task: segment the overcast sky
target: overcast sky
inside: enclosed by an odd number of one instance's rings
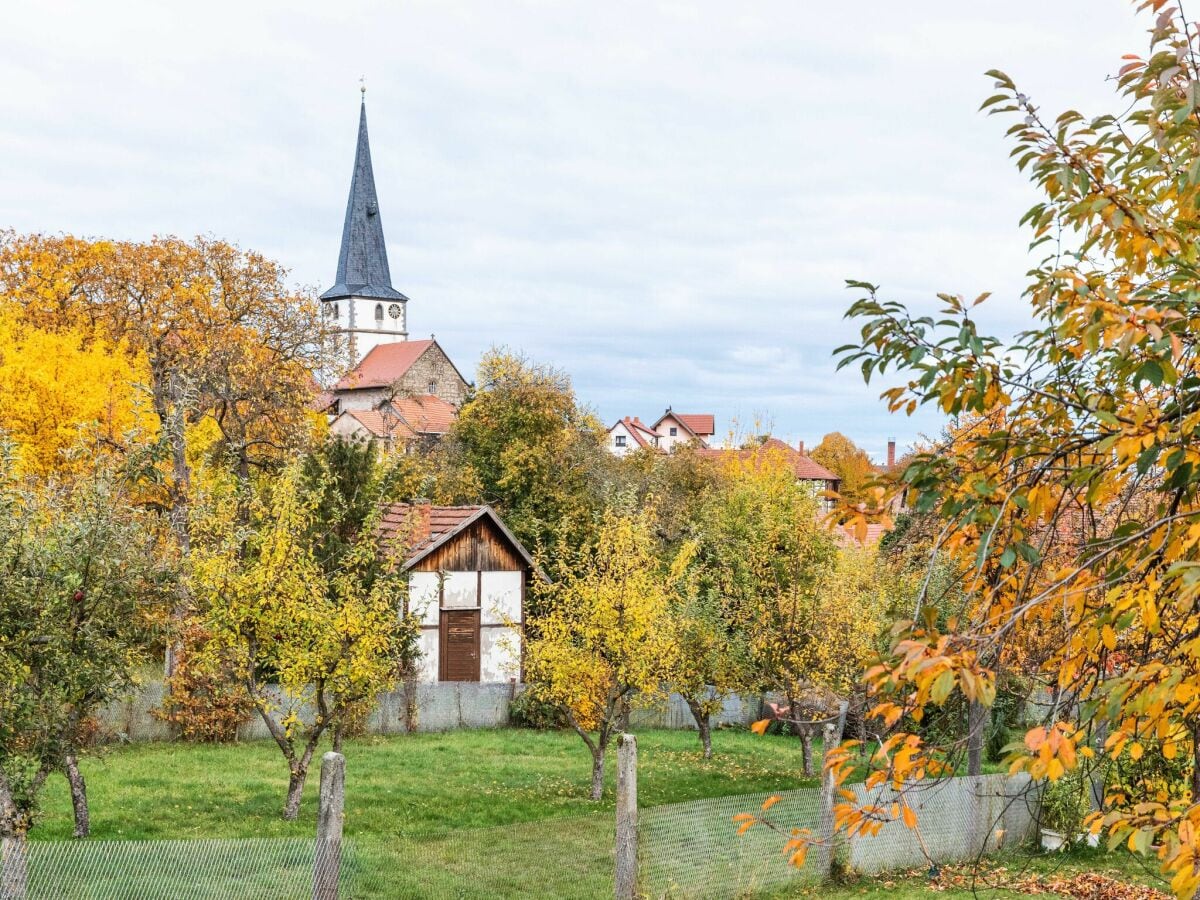
[[[1009,162],[1003,122],[975,112],[992,87],[983,70],[1001,67],[1051,115],[1070,106],[1089,116],[1119,108],[1107,79],[1123,54],[1145,49],[1144,26],[1126,0],[783,2],[395,2],[216,0],[199,3],[44,0],[5,4],[0,27],[0,226],[111,237],[212,234],[270,254],[290,268],[296,281],[322,290],[332,284],[354,149],[361,76],[365,76],[372,151],[394,285],[408,295],[411,335],[434,334],[468,376],[488,345],[506,345],[569,371],[580,395],[608,421],[627,414],[653,420],[666,408],[718,414],[718,430],[763,419],[781,437],[815,443],[826,431],[842,430],[878,457],[890,435],[905,443],[940,424],[934,417],[892,418],[854,372],[835,373],[830,350],[854,336],[841,315],[851,299],[844,278],[882,283],[888,296],[931,307],[936,292],[995,293],[984,318],[1004,334],[1022,327],[1026,236],[1016,222],[1037,197]]]

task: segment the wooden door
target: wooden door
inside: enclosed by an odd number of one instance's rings
[[[440,624],[439,681],[480,681],[480,610],[442,610]]]

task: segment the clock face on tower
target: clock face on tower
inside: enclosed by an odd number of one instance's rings
[[[402,311],[400,304],[393,303],[388,308],[388,313],[392,319],[399,319]]]

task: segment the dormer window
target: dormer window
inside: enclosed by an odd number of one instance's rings
[[[382,325],[384,318],[384,308],[382,304],[376,304],[374,317],[377,324]]]

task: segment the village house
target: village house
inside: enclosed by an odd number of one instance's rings
[[[680,444],[695,443],[701,446],[708,446],[715,433],[715,417],[711,414],[690,414],[676,413],[668,406],[663,416],[651,427],[659,437],[659,446],[668,453]]]
[[[421,616],[419,678],[423,681],[507,682],[521,679],[522,642],[527,588],[533,579],[548,580],[530,555],[489,506],[435,506],[421,503],[391,505],[385,512],[381,530],[385,539],[403,559],[403,569],[409,573],[408,610]]]
[[[413,452],[429,446],[447,434],[458,411],[455,406],[435,396],[426,395],[415,397],[403,397],[380,403],[378,407],[365,409],[351,408],[335,416],[329,424],[331,434],[344,438],[366,441],[373,440],[387,452]]]
[[[615,423],[608,431],[608,445],[610,452],[617,456],[622,457],[638,449],[659,449],[659,436],[648,426],[641,422],[640,418],[627,416]]]
[[[638,449],[651,449],[669,452],[676,446],[689,443],[704,447],[709,445],[715,431],[713,414],[676,414],[669,406],[663,415],[653,426],[648,426],[637,417],[625,417],[617,421],[608,431],[608,448],[614,455],[623,456]]]

